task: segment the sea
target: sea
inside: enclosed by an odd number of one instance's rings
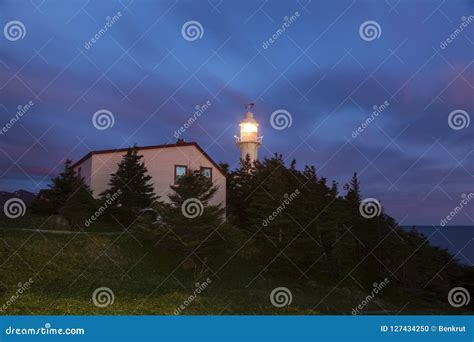
[[[462,263],[467,265],[474,266],[474,226],[416,226],[417,231],[427,236],[431,245],[446,248]],[[411,230],[413,226],[404,226],[403,229]]]

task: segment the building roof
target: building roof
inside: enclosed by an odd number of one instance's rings
[[[192,146],[196,147],[213,165],[221,174],[225,176],[225,174],[218,164],[214,160],[195,142],[186,142],[178,140],[178,142],[174,144],[168,144],[145,146],[141,147],[137,146],[138,151],[143,150],[154,149],[171,148],[175,147]],[[90,152],[73,164],[72,167],[75,167],[83,163],[83,162],[91,157],[95,154],[103,154],[121,152],[126,152],[129,148],[122,148],[120,149],[115,149],[92,151]]]

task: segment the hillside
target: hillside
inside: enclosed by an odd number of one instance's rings
[[[22,200],[26,205],[30,205],[33,200],[37,197],[37,195],[28,191],[22,189],[12,192],[0,191],[0,206],[3,207],[4,203],[8,200],[12,198],[18,198]]]
[[[0,314],[173,314],[193,292],[196,288],[191,272],[177,266],[181,262],[168,255],[160,254],[151,246],[143,244],[127,233],[112,233],[62,234],[0,230],[0,296],[2,303],[13,302]],[[310,282],[295,279],[293,284],[286,283],[277,285],[289,287],[292,291],[293,301],[289,307],[277,308],[270,304],[269,295],[275,284],[270,284],[260,277],[247,286],[257,273],[246,272],[251,266],[245,264],[245,271],[239,270],[243,262],[237,258],[235,263],[231,262],[226,265],[225,272],[218,271],[207,275],[213,281],[187,306],[182,310],[180,314],[321,314],[336,313],[347,314],[367,296],[368,291],[346,287],[342,282],[336,290],[329,284]],[[403,304],[408,302],[402,313],[458,313],[441,302],[424,301],[406,296],[399,297],[388,289],[369,304],[361,314],[378,313],[398,313]],[[108,287],[115,293],[114,303],[104,308],[95,307],[92,302],[92,294],[98,287]],[[18,299],[11,301],[18,288],[32,277],[33,283]],[[321,300],[321,306],[312,309]]]

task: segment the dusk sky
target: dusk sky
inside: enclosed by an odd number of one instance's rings
[[[463,199],[462,195],[474,192],[474,123],[468,124],[474,113],[474,8],[473,1],[306,1],[85,1],[11,0],[1,2],[0,73],[0,190],[11,191],[22,189],[38,193],[60,171],[66,158],[77,160],[92,150],[175,143],[174,134],[193,114],[197,105],[211,104],[181,136],[187,141],[196,141],[214,160],[228,162],[233,169],[238,164],[239,151],[233,139],[248,102],[255,102],[254,113],[264,137],[259,158],[278,152],[289,162],[295,158],[300,169],[306,164],[315,165],[319,175],[339,182],[340,191],[356,170],[360,175],[363,197],[378,198],[386,212],[403,224],[439,224]],[[101,130],[93,125],[93,114],[102,109],[110,110],[114,119],[114,126]],[[449,223],[453,225],[474,225],[474,203],[470,204]],[[291,126],[276,130],[271,123],[271,113],[285,109],[291,118]],[[187,36],[182,26],[191,20],[200,24],[198,37]],[[7,34],[7,23],[20,21],[20,38]],[[30,101],[34,104],[13,124],[6,126],[16,115],[18,106],[26,106]],[[376,31],[373,37],[359,28],[367,21]],[[357,134],[352,133],[372,115],[373,121]],[[373,116],[373,107],[388,103],[378,115]],[[104,34],[97,33],[106,26],[108,16],[110,25]],[[451,112],[457,121],[449,122]]]

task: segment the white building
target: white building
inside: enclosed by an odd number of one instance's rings
[[[168,199],[167,195],[173,191],[169,186],[175,184],[177,177],[184,174],[188,170],[200,170],[205,175],[211,178],[214,185],[218,186],[218,190],[209,202],[214,205],[221,204],[224,208],[226,204],[226,179],[224,174],[220,168],[198,144],[194,142],[185,142],[180,140],[175,144],[159,145],[142,147],[138,147],[138,151],[139,155],[144,155],[142,159],[152,179],[155,194],[161,197],[160,199],[164,201]],[[97,197],[109,187],[109,181],[112,173],[115,173],[122,158],[126,153],[128,148],[121,149],[94,151],[90,152],[73,165],[74,170],[84,179],[86,184],[92,189],[94,197]]]
[[[259,126],[258,122],[254,119],[254,115],[250,110],[254,104],[252,103],[247,105],[247,111],[244,117],[244,120],[239,124],[240,128],[240,136],[234,136],[236,144],[239,146],[240,152],[240,159],[245,160],[248,155],[252,163],[258,160],[258,149],[262,143],[263,136],[259,136]]]

